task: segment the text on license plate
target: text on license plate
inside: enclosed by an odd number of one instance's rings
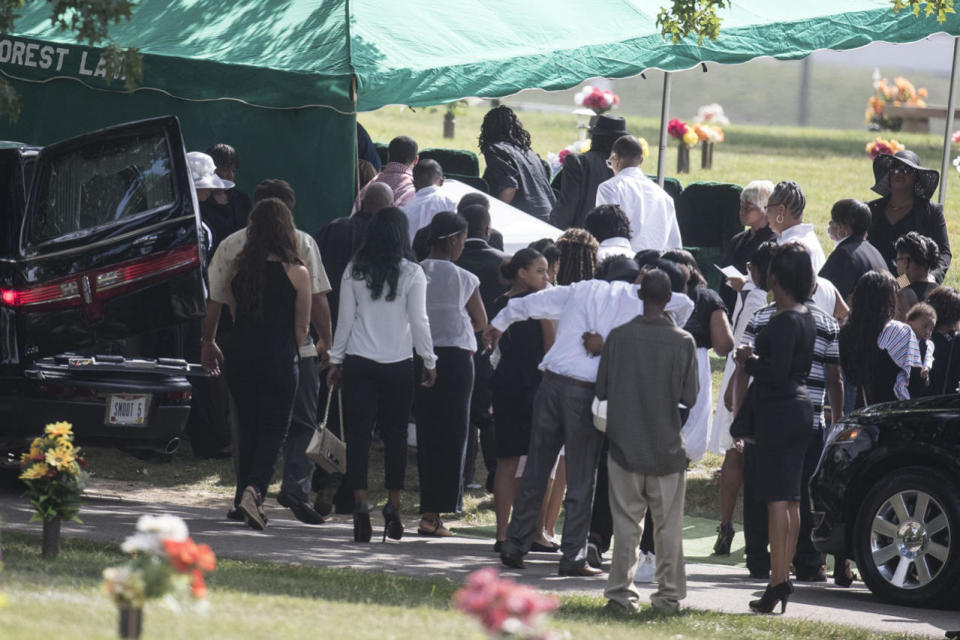
[[[115,394],[108,397],[108,406],[107,423],[119,425],[141,425],[146,423],[149,395],[131,394]]]

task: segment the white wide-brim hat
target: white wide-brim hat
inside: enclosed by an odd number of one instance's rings
[[[189,152],[186,156],[188,165],[191,173],[195,188],[200,189],[230,189],[236,185],[231,181],[220,178],[216,173],[216,166],[211,156],[205,153],[199,152]]]

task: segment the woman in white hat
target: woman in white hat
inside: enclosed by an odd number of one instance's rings
[[[205,152],[191,152],[186,155],[199,205],[201,221],[209,235],[208,244],[208,256],[212,256],[220,242],[232,233],[246,226],[250,206],[247,198],[245,210],[240,201],[236,201],[223,195],[226,191],[234,188],[235,183],[217,175],[217,166],[213,158]]]

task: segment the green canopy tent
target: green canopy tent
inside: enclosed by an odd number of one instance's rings
[[[128,94],[120,81],[108,82],[96,50],[80,46],[50,25],[48,3],[27,2],[15,34],[0,40],[0,72],[11,80],[24,99],[19,123],[0,127],[1,136],[43,143],[98,126],[160,113],[180,115],[189,149],[197,149],[221,140],[236,145],[242,157],[241,185],[248,187],[262,177],[286,177],[297,190],[299,223],[308,230],[348,210],[354,189],[355,113],[393,104],[433,105],[469,96],[502,97],[526,88],[564,89],[593,76],[628,77],[652,68],[668,71],[686,70],[702,62],[739,63],[761,56],[796,60],[818,49],[851,49],[874,41],[911,42],[941,31],[960,36],[960,15],[950,15],[945,23],[892,12],[890,0],[808,0],[804,2],[734,0],[732,8],[722,10],[723,23],[718,41],[666,43],[655,24],[655,16],[667,0],[490,0],[406,1],[391,3],[372,0],[139,0],[130,21],[110,29],[118,44],[138,47],[143,54],[144,75],[140,88]]]

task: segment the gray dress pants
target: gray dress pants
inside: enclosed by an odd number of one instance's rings
[[[537,534],[536,527],[548,480],[562,445],[566,445],[566,468],[567,490],[564,502],[565,517],[562,535],[560,569],[581,568],[586,561],[587,537],[589,532],[594,491],[603,435],[594,428],[591,409],[594,393],[592,386],[547,372],[539,386],[535,400],[530,446],[524,472],[520,481],[502,553],[508,555],[526,554]]]

